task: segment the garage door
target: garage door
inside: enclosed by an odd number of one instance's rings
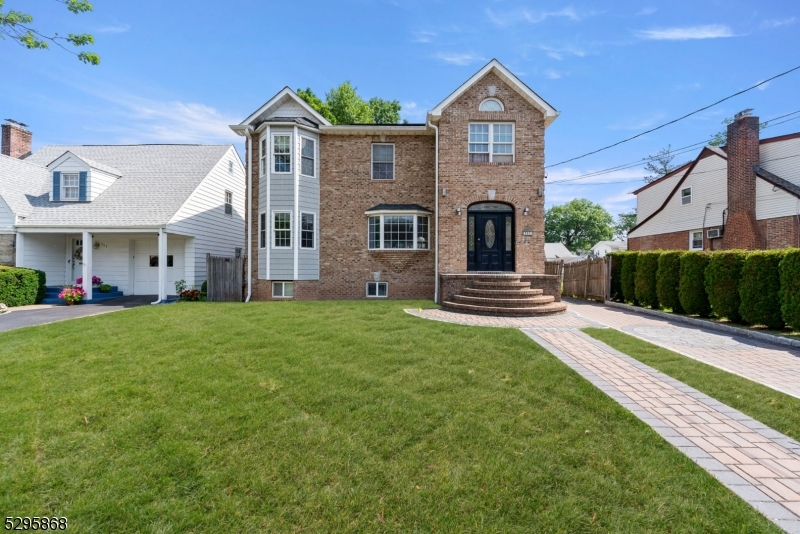
[[[156,238],[148,240],[136,240],[134,254],[134,295],[158,295],[158,242]],[[184,278],[184,240],[169,239],[167,254],[167,277],[166,292],[170,295],[175,293],[174,282]]]

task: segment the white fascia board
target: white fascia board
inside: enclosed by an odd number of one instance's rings
[[[545,127],[549,126],[558,116],[559,112],[511,72],[496,59],[493,59],[428,113],[432,121],[437,121],[441,116],[444,109],[471,87],[491,71],[494,71],[499,77],[513,88],[522,96],[535,107],[544,113],[545,119]]]
[[[319,133],[319,129],[304,125],[298,124],[295,122],[278,122],[268,121],[270,122],[265,122],[258,127],[254,132],[259,134],[266,130],[267,126],[268,126],[298,127],[296,128],[315,133]]]
[[[319,130],[323,133],[329,134],[352,135],[378,135],[382,134],[399,135],[422,135],[427,134],[434,135],[434,130],[425,125],[406,126],[398,125],[386,125],[382,126],[376,125],[333,125],[331,126],[321,126]]]
[[[83,160],[73,153],[71,151],[67,150],[47,165],[46,166],[47,169],[50,170],[60,165],[69,158],[73,157],[79,160],[88,166]]]
[[[320,124],[328,126],[332,124],[301,98],[290,88],[287,86],[268,101],[241,123],[240,126],[248,125],[256,119],[260,115],[284,97],[288,96],[296,102],[319,121]]]
[[[95,233],[140,233],[144,230],[156,231],[163,228],[163,225],[151,225],[135,226],[115,227],[93,226],[31,226],[29,227],[17,225],[17,231],[20,233],[80,233],[84,231],[89,231]]]

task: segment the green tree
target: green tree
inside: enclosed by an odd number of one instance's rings
[[[727,125],[728,125],[734,122],[734,119],[729,117],[730,118],[725,118],[722,122],[726,127],[721,131],[711,136],[711,139],[708,143],[708,145],[713,146],[723,146],[727,144]],[[759,130],[764,129],[769,122],[764,122],[759,124]]]
[[[633,208],[632,211],[618,214],[618,218],[614,226],[614,239],[624,240],[627,239],[627,234],[636,224],[637,217],[636,208]]]
[[[586,251],[599,241],[612,239],[614,232],[612,216],[601,206],[586,199],[575,199],[566,204],[552,207],[545,212],[545,236],[547,242],[562,242],[571,252]]]
[[[667,148],[659,150],[655,156],[650,155],[642,160],[647,161],[645,168],[651,174],[643,178],[645,182],[650,183],[668,174],[684,164],[671,164],[675,156],[671,152],[671,144]]]
[[[4,0],[0,0],[0,39],[9,39],[28,49],[49,49],[51,43],[55,44],[64,50],[76,55],[79,60],[87,64],[96,65],[100,64],[100,57],[96,53],[88,51],[75,52],[63,45],[67,44],[76,47],[82,47],[94,43],[94,37],[90,34],[69,34],[65,37],[58,34],[46,35],[42,33],[33,25],[34,19],[32,15],[24,12],[12,10],[3,11]],[[93,11],[93,5],[86,0],[54,0],[60,3],[64,4],[69,11],[75,14]]]
[[[400,122],[400,114],[401,106],[398,100],[386,100],[375,97],[366,102],[358,93],[357,89],[349,81],[345,81],[325,94],[325,102],[320,98],[309,88],[297,90],[297,94],[317,111],[333,124],[396,124]]]

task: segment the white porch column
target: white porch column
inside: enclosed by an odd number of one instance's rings
[[[166,300],[167,296],[167,291],[166,287],[167,279],[167,234],[163,228],[159,229],[158,246],[158,263],[159,291],[158,296],[159,300]]]
[[[16,235],[15,248],[15,267],[24,267],[24,234],[18,232]]]
[[[82,287],[86,294],[83,300],[91,300],[93,297],[92,280],[93,272],[92,261],[93,243],[91,233],[87,231],[83,231],[82,236],[82,249],[83,263],[82,276],[83,280]]]

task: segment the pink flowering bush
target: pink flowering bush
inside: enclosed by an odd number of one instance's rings
[[[58,297],[64,300],[68,303],[76,303],[82,301],[86,294],[82,288],[78,287],[68,287],[63,288]]]
[[[100,277],[96,276],[92,276],[92,283],[93,285],[97,285],[102,283],[102,279]],[[80,277],[76,279],[76,284],[78,285],[82,285],[83,281],[83,277]]]

